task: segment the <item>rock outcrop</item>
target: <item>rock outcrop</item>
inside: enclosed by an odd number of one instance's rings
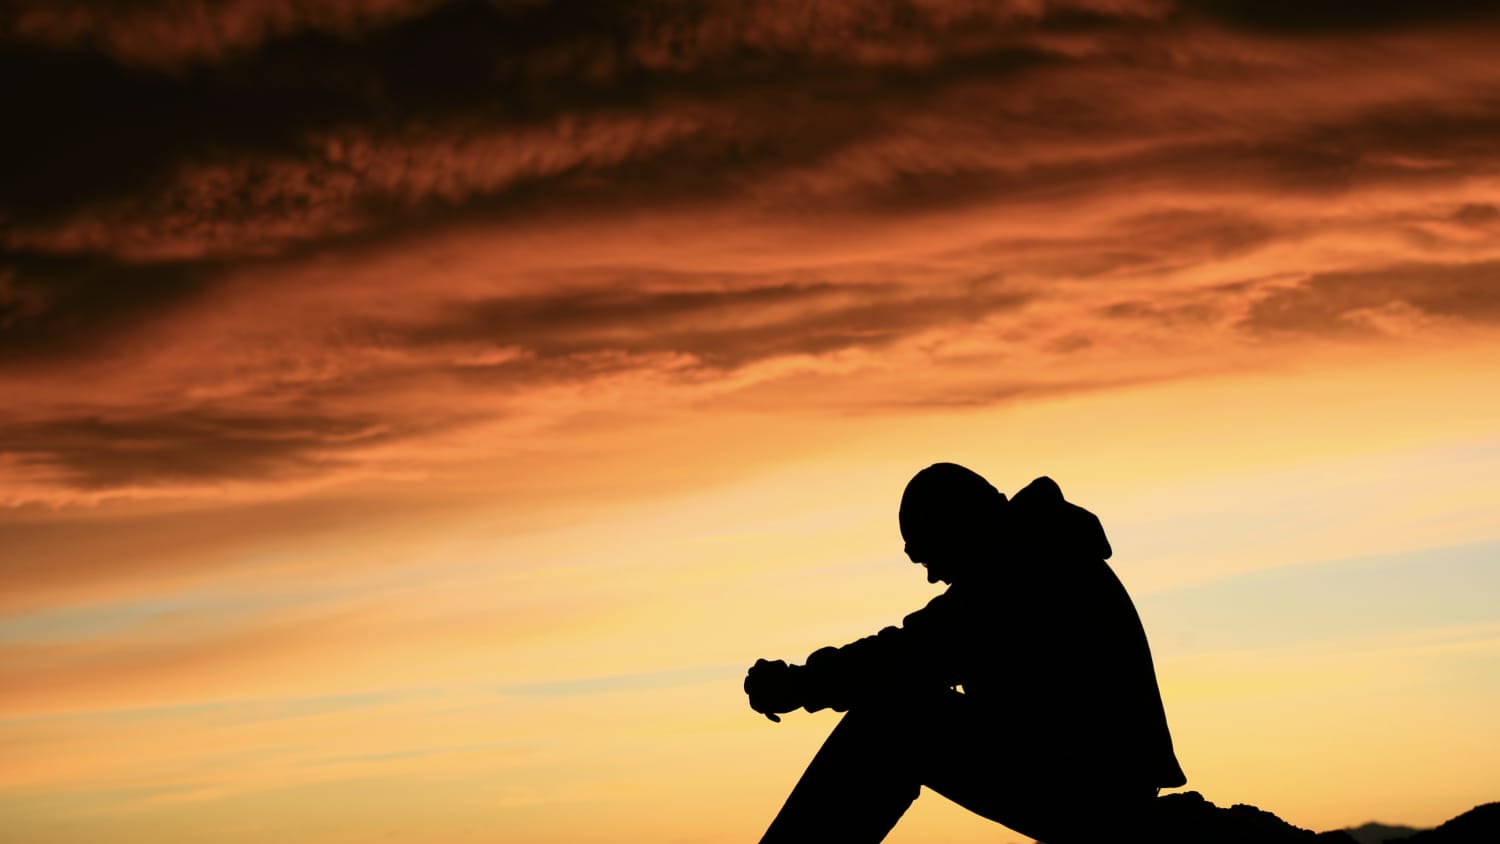
[[[1166,795],[1158,799],[1146,834],[1139,840],[1169,844],[1315,844],[1358,844],[1343,830],[1319,833],[1297,827],[1284,821],[1275,815],[1250,805],[1238,804],[1223,809],[1203,798],[1198,792],[1184,792]]]
[[[1264,810],[1243,803],[1221,808],[1192,791],[1165,795],[1157,799],[1146,829],[1136,834],[1122,835],[1121,840],[1148,842],[1152,844],[1359,844],[1359,840],[1343,829],[1319,833],[1297,827]],[[1475,808],[1433,829],[1417,832],[1406,837],[1386,840],[1386,844],[1500,844],[1500,803],[1490,803]]]

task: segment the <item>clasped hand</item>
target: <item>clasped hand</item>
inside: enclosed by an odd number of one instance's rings
[[[773,722],[780,722],[779,713],[789,712],[802,706],[800,675],[801,667],[789,665],[785,660],[770,661],[759,658],[748,671],[744,684],[744,689],[749,698],[749,704],[752,709],[763,714]]]

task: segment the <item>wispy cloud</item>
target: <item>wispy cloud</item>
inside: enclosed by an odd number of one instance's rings
[[[1365,693],[1382,667],[1404,672],[1430,643],[1459,707],[1477,687],[1463,653],[1492,654],[1477,558],[1395,568],[1373,561],[1211,581],[1290,561],[1492,540],[1490,380],[1500,298],[1500,80],[1493,4],[1124,0],[651,0],[130,0],[20,0],[0,12],[0,77],[12,81],[0,143],[0,664],[0,742],[23,762],[0,771],[0,810],[23,820],[162,818],[153,836],[265,841],[276,785],[335,789],[359,781],[363,829],[430,792],[421,835],[457,839],[470,819],[634,792],[643,741],[674,776],[672,796],[748,822],[760,793],[705,796],[704,764],[769,758],[727,711],[737,692],[731,653],[837,634],[909,602],[889,510],[910,469],[937,458],[1079,475],[1139,578],[1198,584],[1144,601],[1171,665],[1197,642],[1215,659],[1265,632],[1243,598],[1252,593],[1301,645],[1371,629],[1367,608],[1413,628],[1461,610],[1480,636],[1396,641],[1346,675],[1305,660],[1286,675]],[[1226,793],[1250,770],[1207,693],[1173,711],[1187,741],[1220,742]],[[1479,705],[1438,743],[1445,777],[1492,715]],[[1368,771],[1381,771],[1343,707],[1318,710]],[[234,835],[190,827],[198,809],[250,805]],[[1238,682],[1209,667],[1183,685]],[[515,823],[516,841],[561,836]],[[847,582],[850,560],[882,560]]]

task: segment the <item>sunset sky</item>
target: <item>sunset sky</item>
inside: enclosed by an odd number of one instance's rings
[[[495,0],[14,0],[0,15],[0,77],[8,81],[0,169],[0,838],[18,844],[454,842],[754,842],[838,716],[795,712],[777,726],[746,708],[740,682],[756,657],[792,659],[895,623],[938,593],[902,555],[895,510],[906,479],[935,461],[963,462],[1009,493],[1044,473],[1102,520],[1147,629],[1187,786],[1219,804],[1251,803],[1313,830],[1372,821],[1429,826],[1500,796],[1500,16],[1491,2],[1224,0]],[[887,839],[898,844],[1021,840],[928,794]]]

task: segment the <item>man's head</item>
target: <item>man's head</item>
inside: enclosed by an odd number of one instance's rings
[[[918,472],[906,486],[900,505],[899,520],[907,554],[913,562],[927,566],[929,582],[953,582],[955,577],[961,578],[989,556],[996,543],[998,523],[1006,503],[1005,496],[981,476],[964,467],[949,463],[937,463]]]

